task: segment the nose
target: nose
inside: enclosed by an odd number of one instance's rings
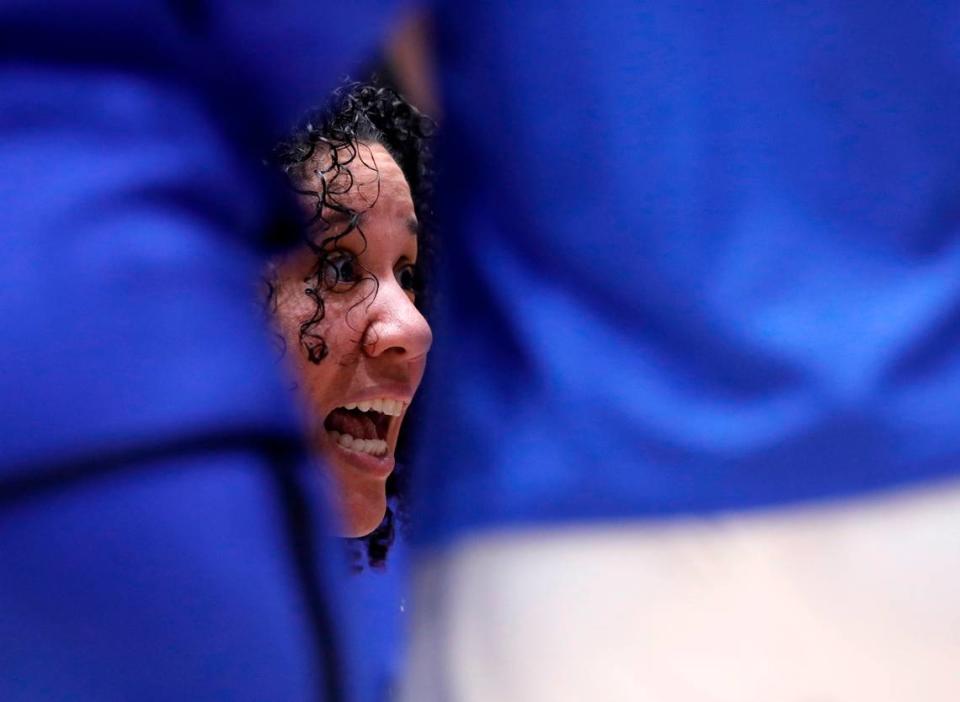
[[[412,361],[425,357],[432,343],[432,332],[427,321],[404,290],[395,282],[391,281],[380,286],[370,310],[370,316],[363,340],[365,352],[370,357],[388,357],[404,361]]]

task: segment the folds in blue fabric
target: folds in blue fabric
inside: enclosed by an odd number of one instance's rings
[[[593,3],[440,3],[437,14],[438,58],[445,113],[439,195],[446,245],[428,391],[431,402],[418,478],[419,543],[435,545],[478,530],[517,525],[660,518],[849,497],[956,476],[960,446],[960,6],[957,2],[891,3],[638,3],[609,0]]]
[[[398,3],[375,0],[321,7],[312,2],[52,2],[5,2],[0,9],[0,317],[0,571],[0,697],[6,700],[61,699],[346,699],[351,655],[337,639],[338,585],[326,562],[332,557],[316,475],[301,466],[298,423],[259,309],[257,286],[265,255],[293,237],[271,237],[276,222],[295,220],[262,161],[268,147],[308,107],[321,103],[340,76],[358,65],[380,39]]]

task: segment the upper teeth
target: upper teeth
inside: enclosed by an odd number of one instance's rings
[[[369,401],[347,404],[343,407],[348,410],[357,409],[364,412],[373,410],[391,416],[399,416],[403,409],[404,405],[403,401],[384,398],[379,398]]]

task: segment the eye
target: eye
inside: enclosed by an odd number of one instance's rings
[[[346,251],[339,250],[331,253],[323,263],[322,278],[324,287],[333,288],[340,284],[356,283],[358,276],[358,264],[354,255]]]
[[[396,278],[402,289],[409,292],[415,293],[420,290],[420,276],[417,267],[413,264],[406,264],[396,270]]]

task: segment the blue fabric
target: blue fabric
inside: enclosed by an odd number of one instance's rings
[[[398,700],[406,652],[407,626],[406,597],[408,589],[409,562],[409,546],[402,534],[398,534],[389,551],[386,562],[383,566],[373,567],[366,563],[366,553],[362,557],[363,569],[349,578],[347,584],[349,600],[354,609],[352,615],[356,623],[357,649],[363,652],[357,675],[357,684],[363,700]]]
[[[960,470],[960,53],[960,6],[957,2],[649,3],[568,0],[555,3],[439,3],[436,22],[445,125],[439,191],[445,252],[435,344],[430,361],[429,412],[419,477],[418,541],[433,545],[474,529],[594,519],[651,518],[850,496],[957,475]]]
[[[283,503],[271,474],[277,467],[257,451],[229,450],[141,461],[61,489],[47,491],[0,508],[0,698],[9,702],[40,700],[250,700],[316,700],[324,685],[320,651],[287,538]],[[322,645],[344,647],[333,638]],[[319,560],[334,556],[329,549]]]
[[[0,152],[2,159],[0,229],[4,234],[0,306],[7,321],[0,333],[0,428],[3,446],[0,473],[133,444],[238,427],[290,433],[291,412],[277,373],[263,370],[276,364],[263,339],[253,286],[268,243],[266,233],[280,215],[261,161],[274,134],[294,123],[300,107],[321,102],[343,70],[355,67],[383,30],[390,2],[370,0],[321,13],[310,2],[200,4],[200,10],[171,11],[179,3],[59,2],[5,2],[0,11]],[[342,23],[352,31],[332,31]]]
[[[321,643],[312,601],[334,610],[339,586],[324,564],[330,553],[317,505],[317,485],[278,496],[277,480],[294,470],[250,445],[294,452],[299,443],[296,418],[263,326],[256,283],[266,253],[283,242],[266,236],[275,222],[291,217],[260,162],[268,144],[314,104],[380,40],[394,2],[371,0],[324,6],[302,0],[274,2],[32,2],[9,0],[0,5],[0,315],[0,676],[0,699],[324,699],[330,683],[320,663],[340,655],[349,687],[349,654],[333,636]],[[299,537],[280,525],[296,517]]]

